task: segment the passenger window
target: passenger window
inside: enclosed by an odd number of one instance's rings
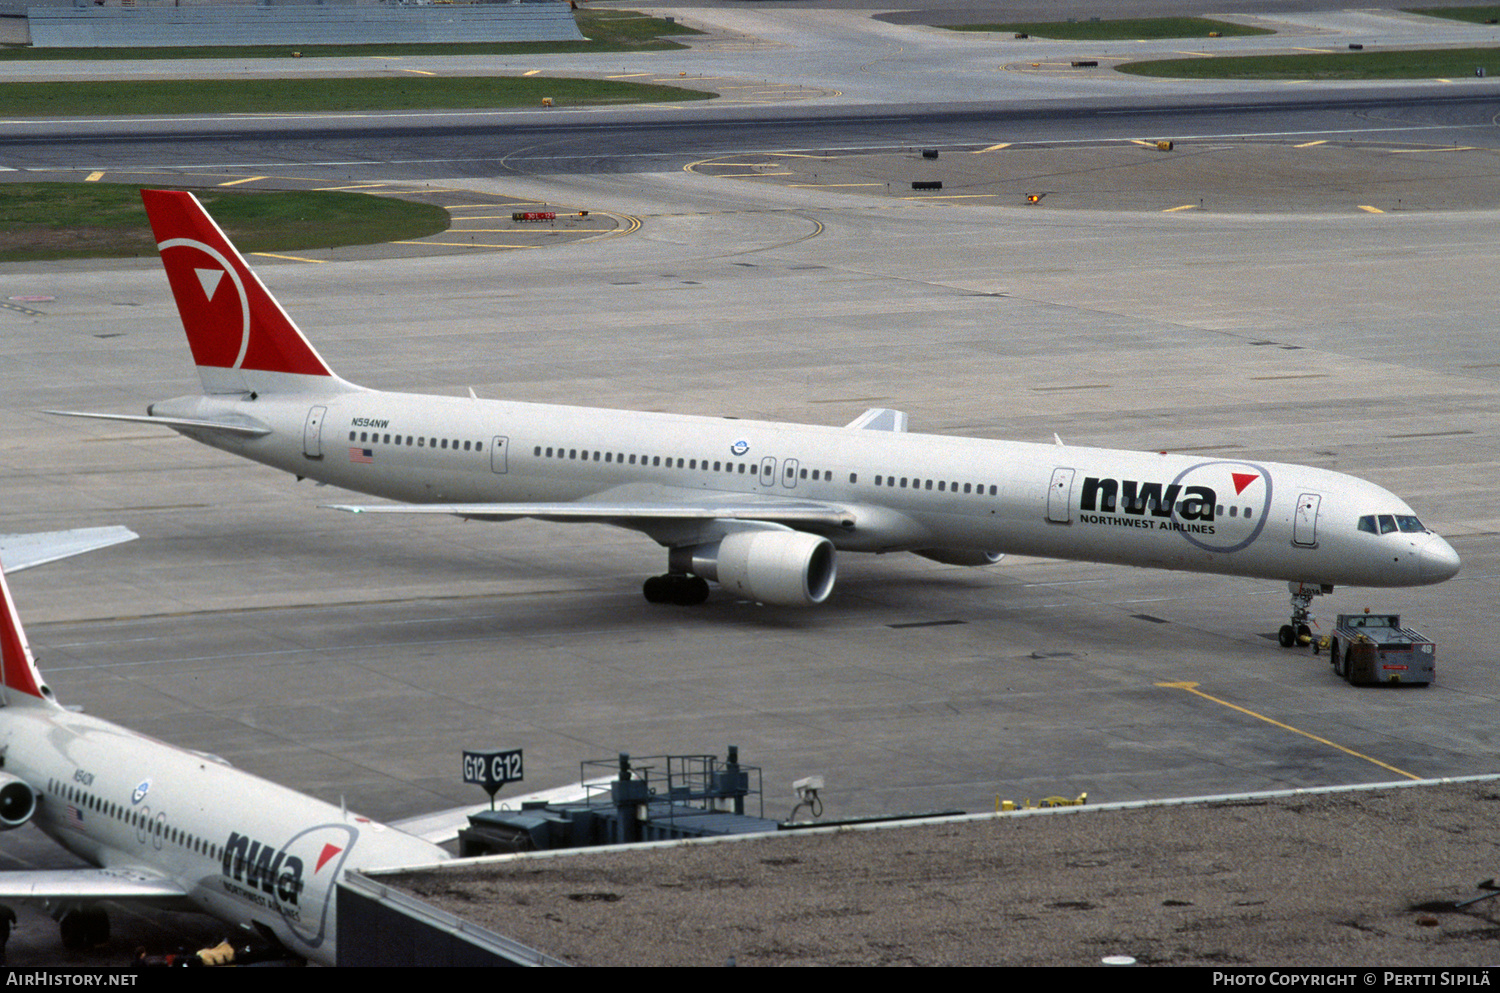
[[[849,478],[849,483],[853,484],[857,483],[857,474],[851,472]]]
[[[351,431],[349,435],[349,441],[353,442],[357,440],[357,432]]]
[[[424,443],[426,439],[419,437],[417,440],[418,447],[425,447]]]

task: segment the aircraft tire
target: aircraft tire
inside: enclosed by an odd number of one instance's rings
[[[654,576],[645,580],[642,587],[643,595],[648,603],[658,604],[670,602],[671,594],[671,578],[667,576]]]
[[[707,581],[697,576],[674,577],[673,603],[683,606],[695,606],[706,602],[710,594]]]
[[[82,912],[85,916],[85,932],[86,940],[89,946],[98,946],[107,943],[110,937],[110,922],[107,912],[102,908],[90,908]]]
[[[77,951],[87,947],[87,928],[82,910],[72,910],[64,914],[58,921],[61,940],[64,948],[70,951]]]
[[[1282,648],[1291,648],[1296,642],[1296,629],[1289,624],[1282,626],[1278,632],[1278,641]]]

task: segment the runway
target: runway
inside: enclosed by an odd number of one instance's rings
[[[1500,351],[1492,332],[1496,204],[1361,212],[1361,189],[1280,210],[1034,209],[1020,205],[892,198],[681,170],[702,142],[663,152],[646,168],[608,166],[623,144],[603,138],[593,166],[410,173],[381,164],[345,167],[351,181],[563,202],[640,222],[630,235],[527,251],[252,262],[335,371],[369,387],[840,424],[877,405],[910,411],[913,430],[1312,463],[1364,476],[1399,493],[1464,556],[1464,571],[1447,585],[1408,591],[1338,591],[1314,609],[1396,611],[1439,643],[1437,683],[1423,691],[1356,690],[1334,679],[1324,658],[1275,646],[1288,595],[1278,584],[1016,558],[976,571],[905,557],[841,557],[839,585],[826,607],[799,612],[716,597],[697,610],[647,605],[638,584],[662,568],[662,551],[641,537],[600,527],[359,519],[319,508],[343,497],[151,429],[49,418],[43,408],[131,411],[198,388],[164,278],[154,260],[0,265],[5,296],[54,297],[0,312],[0,462],[8,479],[0,532],[127,524],[141,541],[19,575],[12,584],[42,667],[62,701],[385,820],[483,799],[458,780],[462,748],[525,747],[530,789],[575,780],[581,759],[739,748],[743,761],[764,767],[768,817],[788,812],[792,780],[820,773],[829,817],[934,809],[990,810],[1002,799],[1081,794],[1102,801],[1492,773],[1497,524],[1492,496]],[[1464,144],[1493,149],[1482,100],[1469,96],[1395,116],[1464,128]],[[943,140],[979,140],[966,123]]]

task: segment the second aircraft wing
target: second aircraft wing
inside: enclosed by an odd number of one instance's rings
[[[0,871],[0,900],[126,900],[133,899],[168,900],[187,897],[187,893],[179,883],[163,875],[141,869],[80,868],[74,869]]]

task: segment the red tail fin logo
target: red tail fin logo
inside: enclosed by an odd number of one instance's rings
[[[39,698],[45,698],[40,678],[14,603],[4,576],[0,573],[0,680],[5,688]]]
[[[196,364],[200,367],[330,377],[334,375],[254,273],[192,193],[142,189],[141,193]]]

